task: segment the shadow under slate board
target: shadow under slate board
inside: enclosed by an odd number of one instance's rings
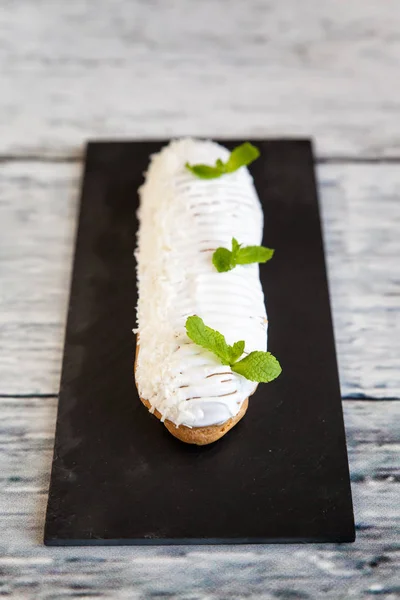
[[[306,140],[255,140],[262,156],[250,167],[265,214],[264,244],[277,249],[272,261],[260,269],[269,318],[269,349],[279,358],[284,372],[275,382],[259,385],[244,419],[220,441],[205,447],[188,446],[174,438],[140,402],[134,381],[136,283],[134,255],[138,193],[150,156],[167,142],[96,142],[88,144],[67,324],[53,464],[45,530],[46,545],[211,543],[346,542],[354,541],[354,524],[341,402],[311,144]],[[221,141],[231,149],[241,141]]]

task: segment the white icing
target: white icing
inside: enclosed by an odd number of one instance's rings
[[[239,266],[226,273],[218,273],[212,263],[212,253],[219,246],[230,248],[232,236],[245,245],[259,245],[262,239],[263,213],[250,175],[246,167],[214,180],[201,180],[192,175],[185,167],[185,162],[213,164],[218,157],[225,161],[229,155],[228,150],[210,141],[185,139],[172,142],[159,153],[151,157],[151,162],[144,185],[139,190],[140,198],[138,242],[136,252],[139,295],[137,313],[140,348],[136,369],[136,381],[140,395],[161,413],[163,419],[167,418],[176,424],[198,427],[223,423],[238,413],[244,400],[254,391],[256,384],[231,371],[229,367],[222,365],[214,355],[191,342],[186,334],[185,323],[188,316],[197,314],[209,326],[221,332],[230,344],[245,339],[245,352],[267,349],[267,324],[263,293],[259,278],[258,264]]]

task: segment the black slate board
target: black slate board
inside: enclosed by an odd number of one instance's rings
[[[64,353],[54,456],[45,531],[46,545],[204,543],[323,542],[353,542],[354,526],[344,429],[311,144],[306,140],[255,141],[262,155],[251,168],[266,217],[264,243],[277,249],[273,260],[261,270],[270,324],[269,348],[281,361],[284,373],[273,383],[260,386],[251,400],[247,415],[229,434],[214,444],[200,448],[184,444],[173,438],[139,401],[133,377],[136,289],[133,253],[135,243],[137,192],[150,156],[166,142],[98,142],[88,144]],[[240,142],[224,140],[229,148]]]

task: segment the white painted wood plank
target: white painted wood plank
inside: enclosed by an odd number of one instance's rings
[[[400,172],[397,165],[319,165],[318,172],[340,372],[343,396],[400,397],[400,322],[398,261],[400,254],[400,203],[398,199]],[[78,199],[82,164],[8,163],[0,165],[0,394],[56,394],[58,390]]]
[[[400,397],[400,285],[399,268],[400,246],[400,204],[399,199],[400,171],[398,165],[327,165],[318,167],[318,173],[324,234],[342,391],[343,396]]]
[[[0,357],[0,393],[26,393],[51,392],[58,389],[61,352],[67,307],[78,197],[78,187],[81,165],[63,165],[6,163],[0,165]]]
[[[203,0],[199,2],[153,0],[137,2],[99,0],[95,2],[50,0],[2,2],[0,9],[0,154],[75,155],[81,152],[83,140],[89,137],[160,137],[183,134],[221,136],[314,135],[319,155],[387,156],[400,154],[400,80],[398,76],[400,5],[396,0],[354,0],[340,4],[318,0],[295,1],[251,0],[228,3],[224,0]]]
[[[51,461],[57,399],[31,399],[9,398],[0,400],[1,425],[0,434],[0,569],[4,589],[19,598],[69,598],[79,593],[110,598],[148,598],[164,592],[175,598],[189,599],[202,598],[222,599],[228,597],[242,599],[246,590],[249,598],[319,598],[324,591],[327,598],[366,597],[374,590],[390,590],[396,586],[396,569],[400,566],[395,544],[398,539],[399,518],[396,501],[400,488],[393,478],[387,478],[388,469],[396,465],[399,437],[396,421],[400,414],[400,403],[351,401],[345,402],[345,416],[349,447],[358,534],[355,545],[265,546],[118,548],[43,548],[41,541]],[[374,463],[373,453],[382,442],[386,449]],[[365,459],[366,454],[372,458],[371,462]]]

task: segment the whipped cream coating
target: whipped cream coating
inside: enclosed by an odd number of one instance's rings
[[[220,246],[231,248],[232,236],[244,245],[260,245],[262,240],[263,212],[250,174],[245,167],[217,179],[203,180],[196,177],[185,168],[185,162],[212,164],[218,159],[227,160],[230,151],[214,142],[182,138],[172,142],[152,157],[145,181],[140,190],[139,226],[136,251],[138,287],[139,295],[137,313],[139,348],[135,376],[140,396],[161,413],[163,420],[168,419],[177,425],[196,427],[221,424],[237,414],[246,399],[258,385],[233,372],[211,353],[193,343],[186,335],[185,323],[188,316],[197,315],[209,326],[221,332],[229,344],[245,339],[245,353],[267,349],[267,318],[258,264],[239,266],[226,273],[218,273],[212,263],[212,254]]]

